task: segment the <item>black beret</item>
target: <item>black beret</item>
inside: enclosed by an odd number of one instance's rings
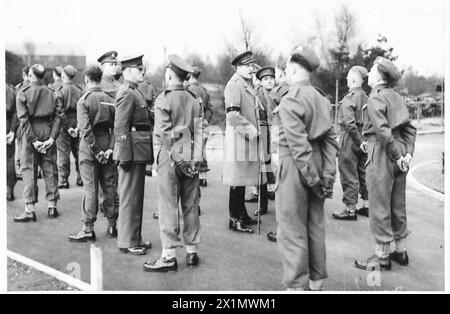
[[[385,58],[379,56],[375,59],[374,64],[377,64],[378,66],[379,71],[384,73],[388,75],[393,82],[397,82],[401,77],[402,75],[393,62]]]

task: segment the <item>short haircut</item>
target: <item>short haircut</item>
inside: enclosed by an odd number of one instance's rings
[[[33,74],[39,79],[43,79],[45,74],[45,69],[42,65],[38,64],[35,64],[30,68]]]
[[[99,83],[101,82],[102,74],[102,70],[97,66],[95,65],[87,67],[84,71],[84,75],[90,79],[91,81]]]
[[[26,66],[22,68],[22,74],[24,74],[28,75],[29,74],[30,66]]]

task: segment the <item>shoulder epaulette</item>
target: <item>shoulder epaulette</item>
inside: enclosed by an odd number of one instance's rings
[[[322,96],[326,97],[326,93],[319,88],[318,87],[314,87]]]
[[[91,91],[88,91],[83,95],[82,96],[80,99],[83,103],[91,93]]]
[[[191,91],[186,89],[186,91],[192,95],[193,97],[197,99],[198,98],[199,98],[195,93]]]

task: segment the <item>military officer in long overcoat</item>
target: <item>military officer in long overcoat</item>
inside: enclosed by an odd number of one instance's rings
[[[362,135],[363,121],[362,108],[366,105],[368,97],[362,87],[364,80],[367,76],[367,71],[364,67],[358,66],[354,66],[349,71],[347,77],[347,83],[350,90],[340,103],[338,117],[341,132],[340,141],[340,151],[338,159],[338,165],[343,193],[343,201],[345,209],[333,213],[333,218],[339,220],[357,220],[357,214],[368,217],[369,207],[368,194],[365,175],[365,165],[367,158],[367,145]],[[358,195],[359,193],[363,201],[363,206],[359,209],[355,208],[358,202]]]
[[[237,70],[228,82],[224,91],[226,114],[225,149],[225,154],[223,166],[223,183],[230,186],[229,201],[229,212],[230,216],[229,225],[230,229],[238,232],[253,233],[253,229],[249,225],[258,224],[257,220],[250,217],[245,206],[245,187],[266,183],[266,178],[262,173],[261,156],[259,121],[259,110],[253,85],[254,61],[252,52],[248,51],[239,55],[232,60],[232,64]]]
[[[143,81],[145,70],[142,61],[143,55],[121,61],[123,69],[124,83],[120,87],[115,98],[116,104],[114,131],[116,139],[113,157],[119,167],[119,181],[118,187],[120,203],[119,208],[118,231],[118,247],[123,252],[142,256],[151,247],[151,243],[145,243],[142,239],[142,221],[145,183],[145,171],[146,165],[153,162],[153,153],[152,134],[150,112],[144,97],[137,88],[139,83]]]
[[[322,289],[323,281],[327,277],[326,260],[324,209],[324,201],[326,197],[331,197],[336,173],[336,161],[338,146],[334,129],[329,114],[330,102],[317,90],[311,86],[310,79],[311,72],[318,68],[320,64],[319,60],[314,51],[305,47],[297,47],[293,51],[287,64],[286,73],[290,87],[287,95],[282,99],[280,104],[274,111],[274,124],[278,129],[278,134],[274,134],[275,150],[279,156],[279,163],[277,176],[278,182],[276,193],[276,213],[278,224],[277,236],[284,271],[283,282],[288,289],[299,290],[311,289],[316,290]]]
[[[390,270],[392,260],[406,267],[410,261],[406,251],[406,239],[408,235],[405,194],[406,190],[406,177],[415,147],[416,129],[411,123],[407,107],[401,96],[392,88],[402,76],[392,61],[382,57],[378,57],[370,71],[368,82],[372,89],[365,110],[363,134],[367,139],[368,145],[368,157],[366,169],[366,177],[370,201],[370,221],[371,231],[375,239],[375,255],[365,260],[355,260],[355,266],[362,269],[372,270],[379,269]]]

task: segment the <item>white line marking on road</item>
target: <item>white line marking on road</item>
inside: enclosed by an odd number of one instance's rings
[[[444,194],[438,192],[418,182],[414,177],[414,173],[417,169],[425,166],[431,164],[441,162],[437,160],[433,161],[430,161],[422,163],[418,165],[417,165],[411,169],[407,176],[407,180],[408,184],[412,186],[414,188],[442,202],[444,202]]]
[[[44,273],[64,282],[69,285],[83,291],[92,291],[93,287],[89,284],[57,270],[26,257],[14,252],[7,250],[7,256],[10,258]]]

